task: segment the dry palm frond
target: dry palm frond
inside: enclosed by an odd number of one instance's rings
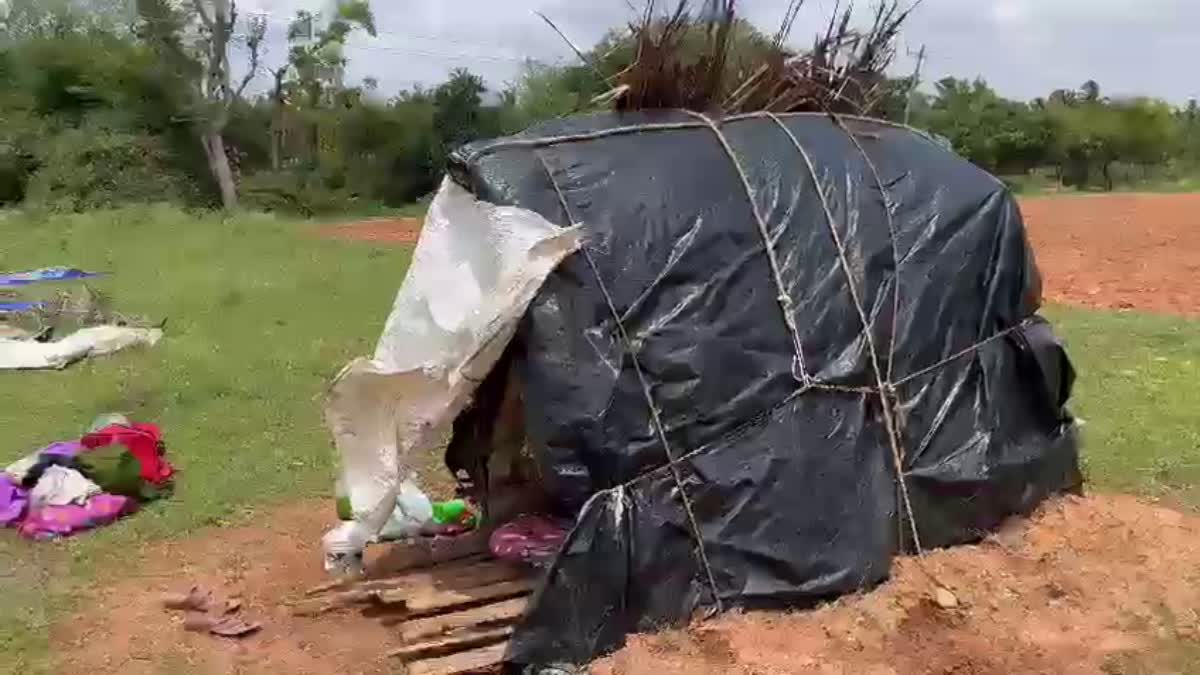
[[[879,0],[867,30],[852,27],[853,5],[836,4],[824,34],[818,36],[810,50],[796,53],[783,47],[805,0],[790,0],[778,33],[755,54],[755,63],[741,65],[741,72],[731,72],[730,55],[738,22],[735,9],[736,0],[717,0],[703,18],[689,12],[689,0],[678,0],[673,11],[659,16],[653,1],[649,1],[639,23],[631,26],[636,55],[633,64],[613,79],[617,88],[605,97],[619,110],[679,108],[723,114],[762,111],[782,112],[817,111],[869,114],[881,99],[887,71],[895,56],[895,42],[900,29],[917,4],[902,7],[901,0]],[[696,34],[703,35],[698,55],[692,48]]]

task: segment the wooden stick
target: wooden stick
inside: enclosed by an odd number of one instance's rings
[[[450,538],[435,538],[395,543],[381,558],[370,565],[372,577],[378,578],[384,575],[393,576],[406,571],[429,568],[453,561],[457,561],[486,554],[488,550],[488,542],[491,532],[489,528]],[[363,581],[359,579],[331,581],[306,591],[306,595],[311,596],[350,586]]]
[[[381,591],[372,598],[372,602],[382,605],[396,604],[405,606],[409,617],[414,618],[447,613],[467,609],[492,602],[528,595],[534,587],[534,582],[527,580],[517,580],[474,589],[456,590],[429,590],[423,594],[400,593],[393,591]]]
[[[444,635],[471,628],[493,628],[515,624],[522,615],[529,601],[524,596],[496,603],[451,613],[411,620],[405,623],[401,630],[402,639],[407,643]]]
[[[409,596],[427,594],[430,589],[437,591],[466,590],[520,580],[529,576],[527,570],[519,566],[503,562],[480,562],[473,558],[470,563],[456,563],[444,568],[435,568],[387,579],[363,581],[342,590],[297,601],[291,604],[294,615],[312,617],[362,604],[397,604],[406,603]]]
[[[437,659],[415,662],[407,666],[409,675],[457,675],[496,667],[503,662],[507,644],[502,643]]]
[[[404,659],[409,662],[417,661],[422,659],[442,657],[496,644],[505,642],[511,635],[513,631],[512,627],[500,627],[468,633],[456,636],[435,638],[429,641],[408,645],[389,652],[387,656]]]

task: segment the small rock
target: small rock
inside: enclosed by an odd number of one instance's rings
[[[938,587],[935,592],[934,599],[937,605],[944,609],[953,609],[959,607],[959,602],[956,596],[949,590],[942,587]]]

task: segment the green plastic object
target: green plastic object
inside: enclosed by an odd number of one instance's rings
[[[350,521],[354,520],[352,505],[351,501],[345,489],[342,480],[338,479],[335,484],[335,506],[338,519],[344,521]]]
[[[474,528],[477,524],[477,514],[470,503],[462,499],[456,499],[448,501],[433,503],[433,520],[440,525],[455,525],[470,528]]]
[[[112,425],[117,425],[130,426],[130,420],[124,415],[117,413],[105,413],[97,416],[92,422],[88,429],[88,433],[93,433]]]

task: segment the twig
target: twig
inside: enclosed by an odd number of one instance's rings
[[[606,82],[609,82],[610,78],[606,77],[599,69],[555,24],[555,23],[539,10],[534,10],[534,14],[541,18],[544,22],[552,28],[575,53],[583,63],[592,69],[596,75]]]

